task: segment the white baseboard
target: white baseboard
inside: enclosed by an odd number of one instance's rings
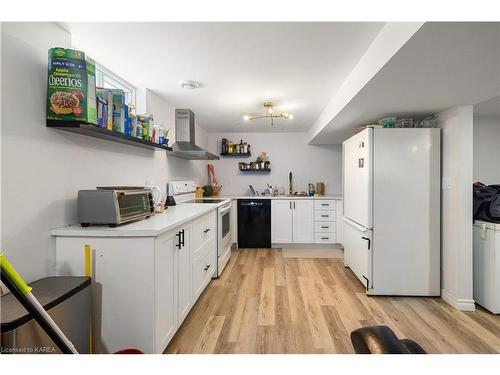
[[[455,308],[459,310],[466,311],[475,311],[475,304],[474,300],[470,299],[459,299],[454,296],[448,292],[442,289],[441,292],[441,298],[446,302]]]
[[[342,249],[343,251],[343,247],[340,243],[326,244],[311,244],[291,243],[272,243],[270,248],[288,248],[292,249],[296,248],[301,249]]]

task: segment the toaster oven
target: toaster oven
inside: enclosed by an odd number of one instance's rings
[[[93,190],[79,190],[77,199],[78,223],[83,227],[91,225],[105,225],[114,226],[150,217],[154,215],[155,211],[154,203],[151,191],[144,189],[124,190],[114,189],[97,189]]]

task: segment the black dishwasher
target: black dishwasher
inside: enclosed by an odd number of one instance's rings
[[[238,199],[238,248],[271,248],[271,199]]]

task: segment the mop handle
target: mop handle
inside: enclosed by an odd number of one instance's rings
[[[1,280],[11,292],[21,303],[59,348],[64,354],[78,354],[77,350],[68,338],[64,334],[56,324],[47,312],[31,292],[32,288],[28,286],[15,269],[6,258],[4,254],[0,252],[0,270]]]

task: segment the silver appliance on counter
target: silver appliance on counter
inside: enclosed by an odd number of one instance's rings
[[[155,215],[155,210],[152,192],[141,187],[100,187],[94,190],[82,190],[78,191],[77,206],[78,223],[82,226],[97,225],[107,225],[114,226],[149,217]]]
[[[214,261],[217,266],[217,270],[214,277],[220,277],[231,256],[231,207],[232,205],[230,199],[210,198],[195,198],[196,183],[192,181],[173,181],[168,183],[167,189],[174,198],[177,204],[217,204],[221,205],[217,209],[217,259]]]

